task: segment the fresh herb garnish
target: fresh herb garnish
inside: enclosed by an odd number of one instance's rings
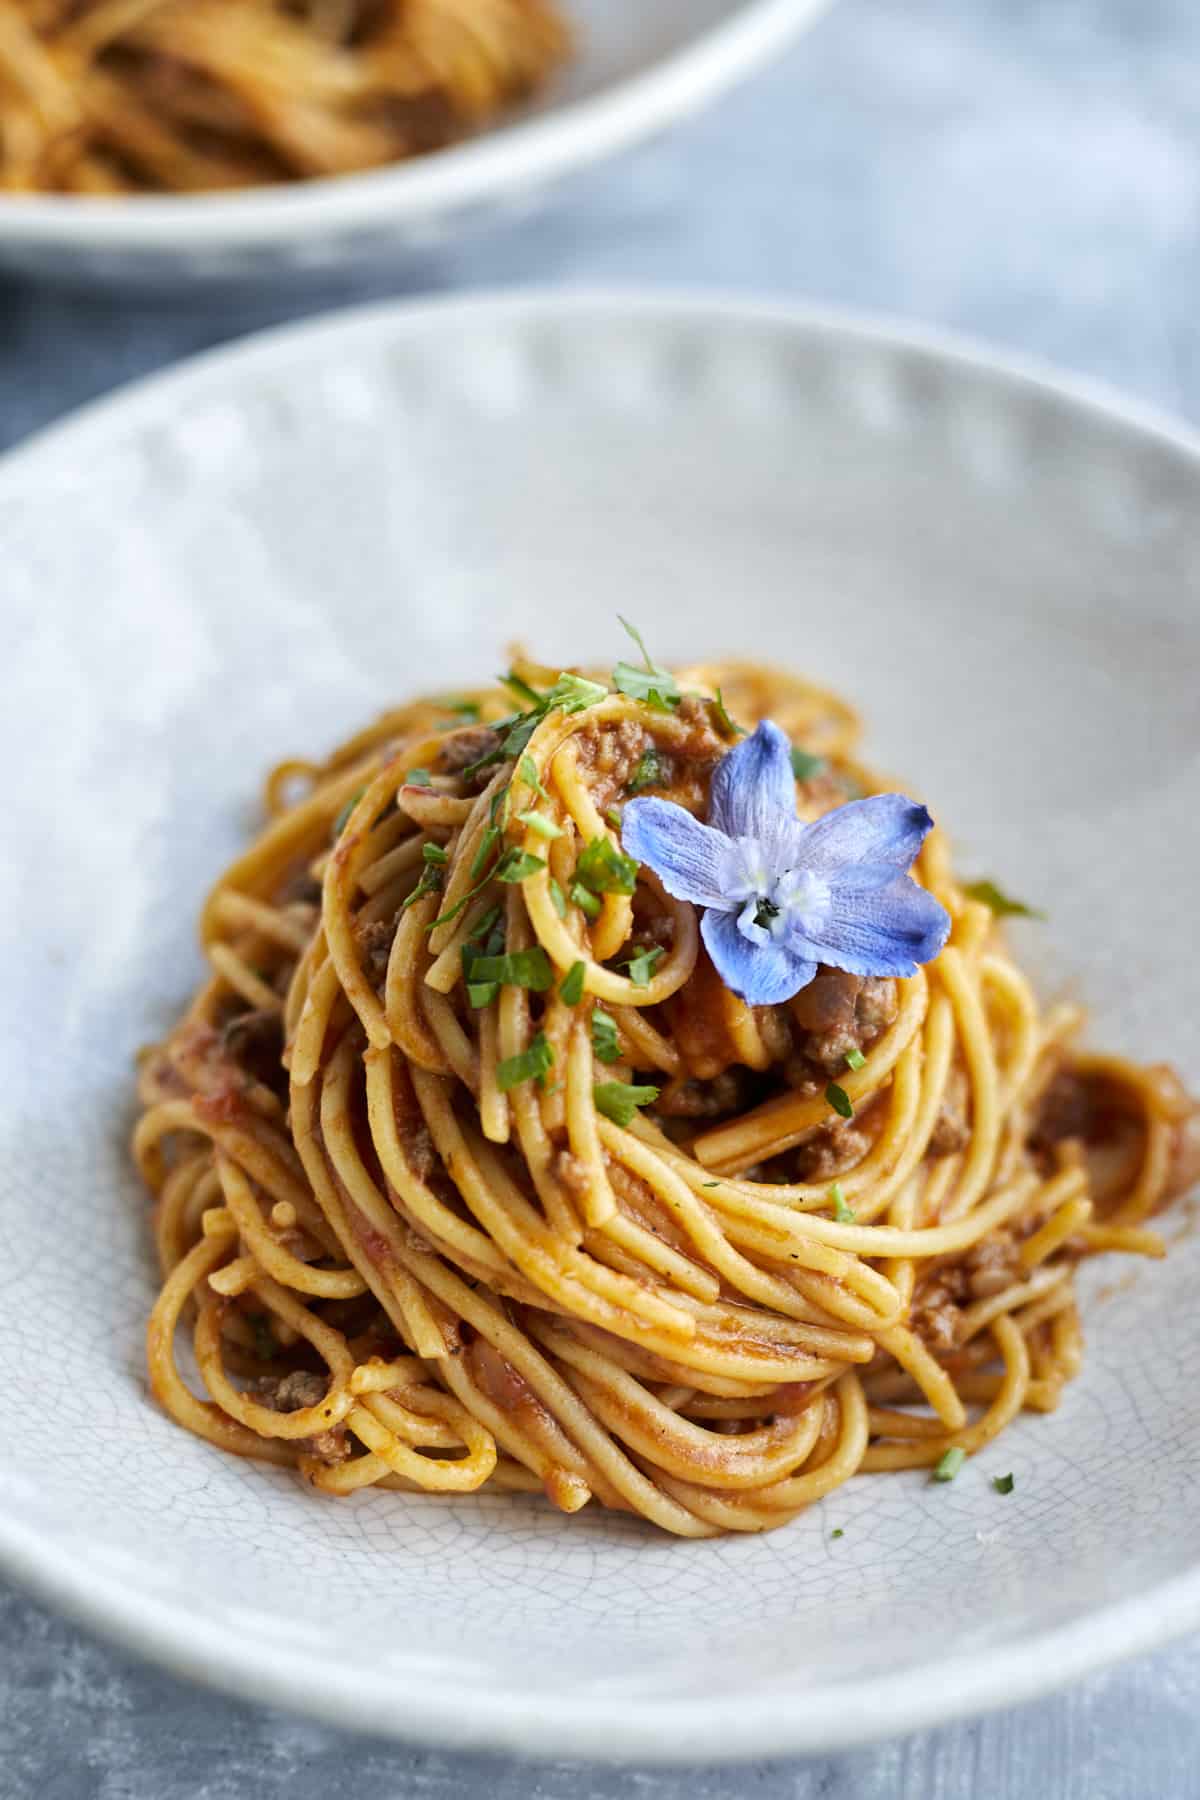
[[[854,1108],[850,1097],[840,1085],[832,1081],[826,1085],[825,1096],[831,1107],[844,1119],[851,1119],[854,1115]]]
[[[365,788],[361,788],[345,802],[335,818],[332,827],[331,836],[334,841],[341,836],[352,812],[365,792]]]
[[[601,836],[589,843],[579,857],[576,869],[577,882],[594,893],[616,893],[630,895],[635,891],[638,865],[635,860],[621,853],[608,837]]]
[[[544,1032],[539,1031],[526,1050],[503,1060],[498,1064],[496,1077],[499,1090],[504,1093],[531,1079],[541,1082],[554,1064],[554,1051],[547,1041]]]
[[[593,1051],[597,1059],[603,1063],[610,1064],[620,1060],[620,1051],[616,1024],[610,1015],[596,1007],[592,1012],[591,1033]]]
[[[709,703],[714,714],[720,731],[726,738],[735,738],[746,735],[745,730],[734,721],[728,711],[723,699],[722,689],[718,687],[716,691],[716,698]]]
[[[493,983],[528,989],[535,992],[545,992],[553,985],[553,970],[544,949],[539,945],[530,948],[501,954],[477,956],[472,962],[471,982]]]
[[[539,779],[536,767],[531,756],[524,754],[520,759],[518,767],[521,778],[534,792],[539,797],[546,800],[550,800],[550,795]]]
[[[422,850],[423,860],[427,864],[443,868],[449,861],[448,853],[443,846],[432,841],[427,841],[423,846]]]
[[[791,760],[794,777],[797,781],[804,782],[824,771],[826,763],[823,757],[811,753],[793,745],[791,752]]]
[[[518,820],[546,840],[553,840],[563,835],[563,828],[545,815],[531,809],[516,815]]]
[[[500,920],[501,910],[500,905],[494,905],[485,911],[476,922],[466,939],[466,943],[470,944],[484,942],[488,939]]]
[[[947,1482],[953,1480],[962,1467],[966,1459],[966,1452],[961,1447],[955,1446],[946,1450],[933,1470],[933,1479],[940,1482]]]
[[[640,1107],[651,1104],[658,1098],[660,1090],[657,1086],[633,1084],[613,1081],[595,1085],[593,1089],[594,1100],[597,1110],[620,1127],[627,1127]]]
[[[713,1180],[715,1181],[706,1182],[701,1185],[705,1189],[714,1189],[719,1188],[722,1184],[719,1180]]]
[[[846,1201],[844,1192],[839,1182],[834,1182],[830,1188],[830,1197],[834,1206],[834,1218],[841,1223],[856,1223],[856,1215]]]
[[[478,772],[498,762],[521,757],[538,726],[556,706],[566,713],[574,713],[606,697],[607,689],[574,675],[563,673],[548,692],[538,697],[528,711],[497,721],[493,727],[500,739],[497,745],[462,770],[463,778],[471,778]]]
[[[562,673],[545,697],[546,710],[561,709],[564,713],[571,714],[596,704],[607,697],[608,691],[606,687],[574,674]]]
[[[419,880],[402,903],[400,911],[405,911],[427,895],[441,890],[444,877],[444,868],[433,862],[426,862]]]
[[[1008,1495],[1014,1490],[1015,1480],[1013,1473],[993,1477],[992,1485],[997,1494]]]
[[[866,1058],[860,1049],[854,1047],[847,1051],[845,1060],[849,1068],[856,1071],[864,1067],[866,1063]]]
[[[477,722],[480,717],[480,707],[478,702],[463,698],[445,697],[434,702],[444,710],[467,722]]]
[[[493,870],[493,875],[501,881],[510,884],[520,882],[547,866],[544,860],[523,851],[512,845],[503,854]]]
[[[499,826],[495,824],[488,824],[483,833],[469,869],[469,876],[472,881],[477,881],[487,866],[493,853],[502,838]]]
[[[422,767],[418,767],[408,771],[403,778],[403,785],[410,785],[422,787],[430,786],[432,779],[430,771]]]
[[[639,633],[627,620],[618,615],[620,622],[642,655],[644,667],[640,668],[623,661],[618,662],[613,671],[613,683],[619,691],[663,711],[668,711],[679,705],[682,696],[673,675],[653,662]]]
[[[479,978],[478,963],[497,957],[503,949],[505,932],[500,906],[493,906],[477,921],[462,948],[462,968],[469,1004],[476,1009],[486,1006],[498,995],[500,983],[496,980],[483,980]]]
[[[499,679],[503,686],[507,686],[517,697],[531,706],[536,707],[542,705],[543,695],[511,669]]]
[[[557,880],[551,876],[548,880],[548,888],[551,902],[557,915],[560,919],[565,919],[567,906],[566,897],[561,886]]]
[[[607,822],[619,833],[621,829],[622,817],[620,810],[615,806],[610,806],[605,809],[604,816]]]
[[[666,774],[666,766],[662,758],[654,747],[649,747],[643,752],[628,781],[627,788],[632,795],[645,789],[665,784]]]
[[[580,908],[589,920],[594,920],[599,916],[602,909],[600,900],[577,880],[572,885],[569,891],[569,900]]]
[[[843,1538],[845,1534],[843,1528],[835,1528],[830,1532],[831,1539],[835,1540]]]
[[[629,959],[627,964],[628,976],[634,986],[642,987],[648,985],[656,964],[665,953],[663,946],[653,946],[639,952]]]
[[[964,890],[967,897],[982,902],[998,917],[1017,916],[1035,919],[1045,919],[1045,913],[1007,895],[991,879],[983,879],[967,886]]]
[[[581,960],[577,960],[573,964],[559,986],[559,996],[565,1005],[576,1006],[583,997],[585,972],[585,963]]]

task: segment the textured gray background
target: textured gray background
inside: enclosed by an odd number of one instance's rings
[[[405,272],[404,292],[511,283],[680,283],[837,302],[943,324],[1092,373],[1200,424],[1200,9],[1195,0],[847,0],[774,69],[675,136],[576,182],[536,219]],[[1181,1800],[1200,1795],[1200,1641],[1116,1671],[1033,1707],[831,1760],[672,1774],[446,1757],[356,1739],[195,1690],[133,1664],[12,1593],[0,1592],[0,1794],[7,1800],[323,1800],[337,1785],[361,1800],[619,1800],[846,1800],[1045,1797],[1049,1800]],[[191,351],[324,306],[403,290],[392,280],[202,302],[71,296],[13,283],[0,288],[0,445],[14,442],[79,402]]]

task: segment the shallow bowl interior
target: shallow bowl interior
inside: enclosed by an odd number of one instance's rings
[[[258,776],[273,759],[326,747],[396,695],[489,674],[515,637],[564,662],[619,655],[618,609],[636,620],[663,659],[725,649],[780,659],[851,692],[867,713],[871,754],[931,801],[964,863],[1048,909],[1047,924],[1016,928],[1044,992],[1083,995],[1098,1039],[1200,1076],[1200,1025],[1189,997],[1195,938],[1200,459],[1184,439],[972,357],[829,319],[620,298],[516,299],[351,315],[205,360],[59,428],[0,470],[7,651],[0,737],[10,777],[0,891],[8,1027],[0,1044],[4,1280],[0,1364],[25,1404],[0,1468],[0,1555],[11,1570],[126,1640],[208,1679],[358,1723],[447,1741],[580,1753],[710,1757],[825,1746],[1028,1694],[1200,1619],[1200,1510],[1194,1505],[1200,1402],[1200,1247],[1181,1208],[1166,1265],[1098,1266],[1088,1277],[1086,1369],[1054,1417],[1025,1417],[948,1487],[914,1475],[863,1478],[783,1531],[763,1538],[680,1544],[592,1507],[571,1521],[526,1500],[319,1499],[289,1476],[224,1457],[167,1423],[144,1393],[141,1335],[152,1286],[145,1201],[126,1159],[134,1049],[167,1025],[199,974],[193,922],[206,885],[255,820]],[[1016,1491],[999,1497],[990,1477],[1013,1471]]]

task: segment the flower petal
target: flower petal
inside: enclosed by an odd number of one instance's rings
[[[673,802],[655,798],[639,798],[626,803],[621,815],[621,836],[623,849],[657,874],[668,892],[676,898],[707,907],[726,909],[735,904],[724,892],[729,846],[723,835],[697,820],[690,812]]]
[[[808,867],[827,875],[853,863],[888,864],[894,870],[908,871],[934,822],[926,808],[900,794],[891,793],[846,803],[809,825],[805,833],[801,861]]]
[[[817,966],[816,961],[793,953],[785,943],[776,939],[762,946],[753,943],[741,933],[735,914],[707,910],[701,918],[701,933],[712,962],[725,985],[751,1005],[777,1005],[789,999],[814,978]]]
[[[792,770],[790,741],[774,721],[762,720],[754,732],[723,757],[711,779],[709,823],[729,836],[765,839],[777,828],[780,812],[794,822],[796,815],[795,779]]]
[[[890,884],[867,888],[852,878],[860,871],[848,871],[851,878],[844,886],[835,875],[831,880],[831,904],[828,919],[818,927],[789,934],[787,942],[794,955],[810,957],[859,976],[913,976],[918,965],[934,960],[944,946],[951,930],[951,918],[936,898],[906,875],[894,876]]]

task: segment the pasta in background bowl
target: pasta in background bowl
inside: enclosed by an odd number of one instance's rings
[[[428,252],[504,213],[529,208],[555,180],[674,122],[752,70],[825,9],[827,0],[654,0],[420,0],[411,8],[319,0],[288,8],[283,1],[96,0],[84,9],[50,0],[0,0],[0,264],[72,283],[161,284],[324,275]]]
[[[286,1469],[226,1455],[166,1418],[146,1384],[144,1325],[158,1285],[146,1198],[128,1159],[132,1060],[147,1040],[164,1040],[205,974],[191,934],[197,899],[260,826],[258,773],[287,754],[335,745],[402,693],[437,696],[433,749],[478,726],[447,703],[492,708],[502,645],[520,636],[545,663],[516,673],[543,694],[571,664],[608,681],[616,610],[640,624],[652,654],[748,729],[767,702],[710,665],[735,645],[775,672],[800,666],[822,693],[852,694],[868,724],[860,771],[841,710],[800,718],[786,685],[768,695],[779,724],[863,783],[929,801],[968,886],[985,878],[1048,915],[1004,927],[1047,1020],[1084,1005],[1090,1043],[1200,1077],[1200,1041],[1189,995],[1196,881],[1195,593],[1200,565],[1200,454],[1184,433],[960,349],[851,322],[748,307],[576,297],[375,310],[277,335],[154,381],[47,436],[0,469],[0,522],[13,652],[0,727],[13,769],[0,900],[6,916],[6,1294],[0,1345],[16,1394],[36,1396],[36,1420],[11,1437],[0,1479],[0,1555],[8,1571],[127,1643],[221,1686],[412,1737],[565,1754],[674,1758],[782,1754],[902,1731],[975,1707],[1009,1704],[1200,1622],[1200,1528],[1193,1502],[1200,1382],[1196,1240],[1188,1197],[1130,1229],[1162,1232],[1166,1260],[1097,1260],[1077,1273],[1083,1361],[1051,1416],[1025,1411],[941,1481],[925,1466],[857,1475],[773,1530],[681,1539],[593,1499],[566,1517],[536,1494],[320,1493]],[[348,856],[383,826],[399,834],[385,885],[415,853],[433,873],[410,918],[454,872],[403,825],[389,825],[370,780],[343,825]],[[904,1009],[830,1080],[862,1101]],[[807,1214],[839,1252],[856,1242],[831,1190]],[[1016,1020],[1021,986],[996,963],[987,1005]],[[336,1048],[316,1079],[337,1156]],[[955,1373],[974,1417],[998,1368]],[[915,872],[955,910],[952,878],[923,852]],[[350,757],[344,796],[316,790],[329,827],[362,783]],[[1069,1156],[1056,1221],[1075,1235],[1080,1216]],[[433,769],[432,809],[456,817],[454,785]],[[313,768],[284,771],[275,801],[296,800]],[[667,1086],[632,1059],[623,1087]],[[992,908],[977,898],[959,916],[969,936]],[[270,981],[279,953],[236,977]],[[1048,1352],[1073,1363],[1069,1323]],[[908,990],[943,982],[936,957]],[[512,969],[472,966],[477,988]]]

